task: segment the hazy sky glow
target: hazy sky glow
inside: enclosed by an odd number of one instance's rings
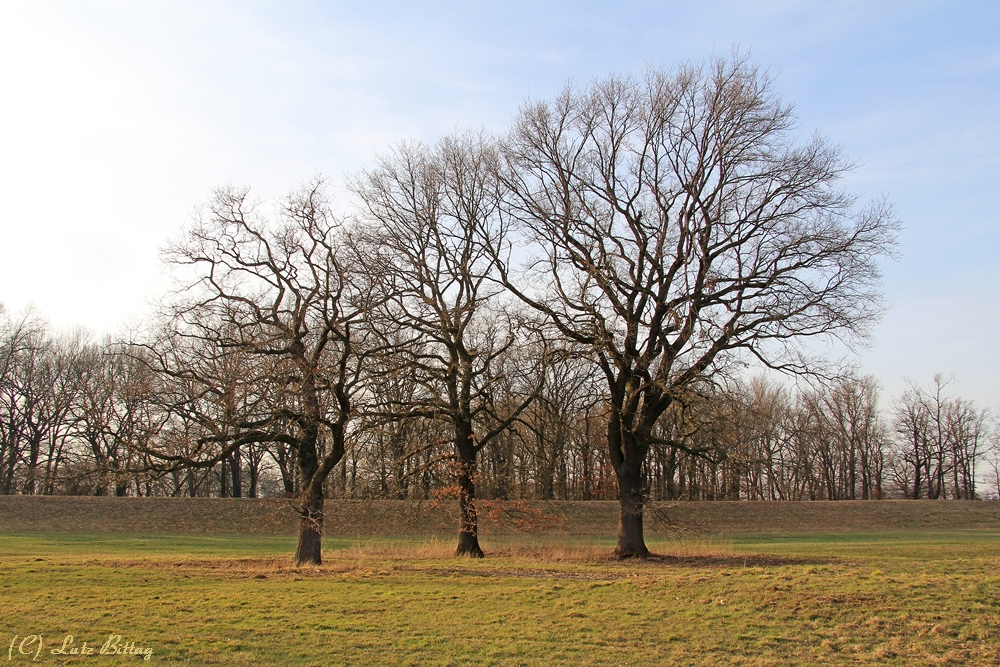
[[[429,3],[241,2],[63,2],[6,0],[0,6],[0,300],[14,311],[30,302],[54,324],[111,332],[146,313],[146,302],[164,287],[157,252],[220,183],[248,184],[265,200],[320,172],[336,180],[367,165],[375,154],[400,139],[432,140],[462,126],[502,130],[527,96],[551,97],[570,79],[582,83],[612,72],[640,73],[645,63],[668,66],[741,47],[777,76],[777,90],[797,108],[803,134],[818,129],[860,163],[849,187],[868,197],[887,194],[904,224],[900,260],[885,265],[885,289],[891,308],[876,333],[876,345],[861,352],[861,364],[895,395],[907,376],[925,384],[936,371],[957,376],[956,392],[981,404],[1000,407],[1000,294],[1000,218],[995,201],[1000,160],[1000,2],[664,2]]]

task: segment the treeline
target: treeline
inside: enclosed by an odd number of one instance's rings
[[[949,393],[948,383],[937,376],[928,388],[912,387],[883,407],[874,377],[847,377],[830,385],[799,389],[760,377],[691,393],[667,413],[643,470],[646,496],[653,500],[843,500],[897,498],[978,498],[977,469],[991,492],[996,490],[997,437],[985,410]],[[224,409],[216,415],[220,423],[205,426],[205,413],[196,416],[176,398],[185,391],[183,379],[156,372],[146,348],[111,339],[95,341],[83,332],[56,334],[32,312],[0,315],[0,490],[1,494],[248,497],[294,495],[300,492],[294,450],[281,442],[247,442],[207,465],[165,467],[151,452],[191,450],[207,431],[226,432]],[[576,355],[549,355],[544,364],[530,358],[547,352],[529,347],[510,348],[507,363],[540,370],[546,378],[520,378],[538,393],[504,432],[482,450],[476,476],[480,498],[582,500],[618,498],[617,482],[605,446],[608,400],[592,364]],[[449,424],[434,415],[399,416],[383,408],[401,405],[421,392],[413,376],[386,370],[371,376],[372,390],[384,399],[370,402],[348,434],[345,455],[324,484],[327,498],[433,499],[457,493]],[[234,387],[239,377],[267,382],[258,372],[237,365],[230,368]],[[281,393],[258,386],[261,396]]]

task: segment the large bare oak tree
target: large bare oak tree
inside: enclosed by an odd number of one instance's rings
[[[369,308],[368,291],[358,284],[358,275],[345,260],[343,225],[331,214],[321,181],[315,181],[281,200],[276,223],[260,213],[245,189],[225,188],[217,191],[190,232],[166,253],[182,284],[172,302],[171,336],[152,350],[158,366],[180,389],[170,410],[203,429],[182,451],[163,449],[152,452],[160,460],[175,466],[214,466],[250,443],[280,443],[294,450],[299,480],[298,510],[300,515],[295,564],[320,564],[325,479],[345,454],[345,430],[354,413],[353,399],[363,380],[362,363],[366,351],[361,320]]]
[[[830,335],[850,344],[859,341],[880,311],[878,259],[894,247],[896,222],[884,201],[863,206],[839,184],[851,167],[838,149],[819,137],[798,141],[792,109],[773,92],[771,79],[739,55],[700,66],[688,65],[672,71],[649,69],[641,79],[610,77],[579,91],[569,87],[554,100],[526,104],[504,143],[505,213],[519,224],[532,253],[524,272],[515,272],[510,261],[501,263],[505,287],[546,317],[570,340],[592,351],[607,381],[611,404],[606,443],[618,479],[621,508],[617,553],[621,558],[647,555],[643,534],[643,463],[656,437],[656,422],[689,386],[710,377],[723,364],[752,358],[773,369],[796,373],[815,373],[818,367],[802,341]],[[499,259],[511,249],[495,247]]]

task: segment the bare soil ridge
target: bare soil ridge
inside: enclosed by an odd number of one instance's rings
[[[938,501],[867,501],[745,502],[654,502],[647,507],[645,522],[648,533],[661,536],[704,536],[747,533],[864,532],[900,530],[1000,529],[1000,502]],[[154,498],[0,496],[0,533],[51,532],[202,535],[296,535],[296,513],[288,501],[281,499]],[[444,503],[382,500],[331,500],[326,503],[325,535],[359,537],[369,536],[453,535],[459,522],[457,502]],[[482,534],[506,535],[527,532],[542,535],[613,537],[617,531],[618,503],[611,501],[552,501],[500,506],[483,519]]]

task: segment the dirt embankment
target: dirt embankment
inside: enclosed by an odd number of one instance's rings
[[[646,534],[695,536],[746,533],[862,532],[900,530],[1000,529],[1000,502],[930,501],[824,501],[816,502],[695,502],[655,503],[646,508]],[[296,513],[288,500],[278,499],[135,498],[0,496],[0,532],[61,532],[206,535],[291,535],[296,533]],[[352,536],[451,535],[457,528],[457,507],[452,503],[375,500],[371,501],[327,501],[326,535]],[[617,532],[617,502],[549,502],[496,504],[483,510],[482,527],[483,534],[508,534],[526,532],[541,534],[613,537]]]

